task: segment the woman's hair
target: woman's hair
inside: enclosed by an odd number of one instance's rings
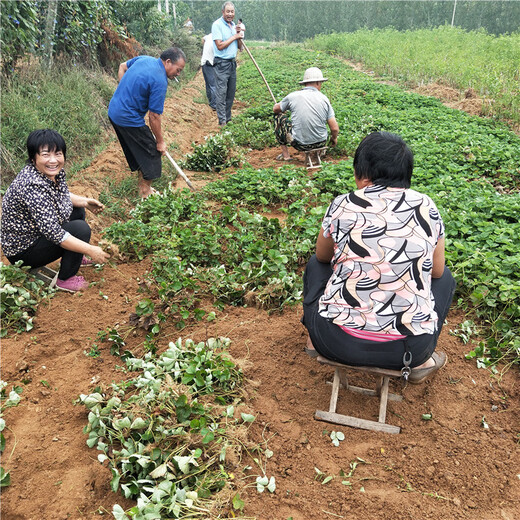
[[[386,132],[376,132],[365,137],[356,150],[353,163],[355,176],[358,179],[368,179],[374,184],[383,186],[410,188],[414,161],[412,152],[400,136]]]
[[[34,160],[36,155],[44,148],[48,147],[48,150],[52,152],[61,151],[66,160],[66,144],[62,136],[56,131],[49,129],[42,129],[40,130],[36,130],[30,133],[27,140],[28,163],[32,163]]]

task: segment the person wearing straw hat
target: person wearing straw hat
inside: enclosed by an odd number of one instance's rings
[[[320,92],[322,85],[329,78],[324,78],[321,69],[312,66],[305,71],[303,78],[299,83],[304,86],[301,90],[290,93],[272,108],[275,115],[275,134],[282,152],[276,159],[286,161],[293,160],[289,152],[288,145],[292,146],[299,151],[309,152],[326,146],[328,134],[327,124],[331,133],[329,144],[336,147],[339,130],[334,111],[328,98]],[[284,114],[288,109],[291,113],[291,121]]]

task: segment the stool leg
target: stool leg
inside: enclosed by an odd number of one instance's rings
[[[385,423],[386,419],[386,411],[388,398],[389,386],[389,377],[385,376],[382,379],[382,383],[380,397],[380,402],[379,419],[378,419],[380,423]]]
[[[337,368],[335,370],[333,381],[332,390],[329,408],[329,412],[335,413],[336,409],[337,403],[340,384],[340,375],[341,369]]]
[[[311,155],[311,153],[309,152],[305,152],[306,156],[305,162],[307,168],[312,168],[313,166]]]
[[[343,387],[346,390],[350,389],[349,388],[348,380],[346,370],[342,369],[337,369],[340,370],[339,379],[340,377],[340,383]]]

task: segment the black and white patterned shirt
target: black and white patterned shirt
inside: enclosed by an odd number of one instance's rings
[[[60,226],[69,220],[73,208],[63,168],[56,176],[56,182],[51,181],[31,164],[27,164],[19,173],[9,187],[2,200],[1,234],[2,250],[8,258],[25,251],[37,240],[43,236],[53,243],[59,244],[71,235]]]

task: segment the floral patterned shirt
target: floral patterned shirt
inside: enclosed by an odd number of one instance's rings
[[[343,327],[373,332],[408,335],[433,334],[436,328],[437,320],[431,288],[431,274],[433,263],[433,253],[439,239],[444,236],[444,225],[434,202],[427,196],[410,189],[386,187],[375,185],[337,197],[328,208],[322,225],[325,238],[331,236],[335,244],[332,261],[333,273],[320,300],[319,311],[320,315]]]
[[[43,236],[53,243],[59,244],[71,235],[60,226],[69,220],[73,207],[65,177],[65,170],[61,170],[56,177],[56,182],[51,181],[31,164],[27,164],[19,173],[9,187],[2,200],[1,234],[2,250],[8,258],[25,251],[37,240]]]

